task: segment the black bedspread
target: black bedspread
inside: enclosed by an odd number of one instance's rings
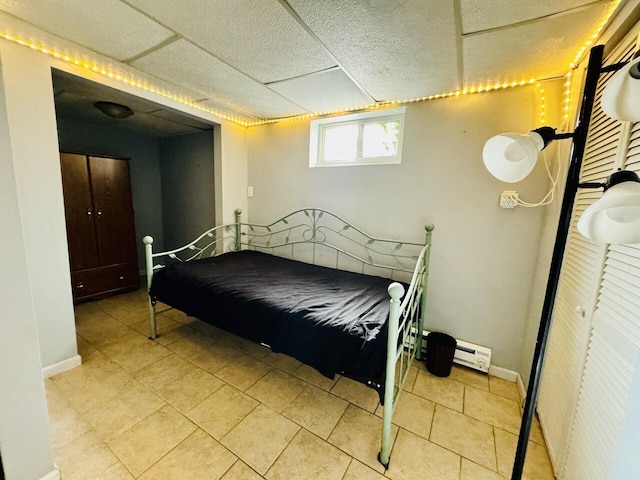
[[[273,351],[288,354],[313,367],[328,377],[340,373],[367,383],[369,379],[379,383],[384,376],[389,303],[388,286],[391,281],[387,279],[321,267],[253,251],[243,251],[201,260],[167,266],[154,273],[150,295],[154,298],[195,317],[249,339],[269,345]]]

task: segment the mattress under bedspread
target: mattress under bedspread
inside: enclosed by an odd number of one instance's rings
[[[254,341],[266,344],[275,352],[285,353],[316,369],[331,379],[337,372],[366,383],[371,380],[379,386],[384,375],[389,305],[388,279],[316,266],[255,251],[240,251],[195,261],[170,265],[155,272],[150,291],[151,297],[211,324]]]

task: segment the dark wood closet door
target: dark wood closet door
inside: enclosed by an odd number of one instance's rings
[[[72,271],[96,267],[100,264],[98,254],[94,224],[94,212],[91,195],[87,160],[85,155],[61,153],[61,168],[67,230],[68,246]]]
[[[128,160],[122,159],[116,159],[96,157],[89,157],[89,164],[93,204],[95,211],[95,225],[97,236],[98,251],[101,265],[110,265],[137,261],[133,212]]]

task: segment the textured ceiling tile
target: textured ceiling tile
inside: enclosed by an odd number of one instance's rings
[[[49,32],[63,37],[118,60],[130,58],[171,37],[174,33],[118,0],[78,0],[50,1],[44,0],[0,0],[0,9],[37,26]]]
[[[137,60],[132,63],[135,67],[167,81],[186,87],[200,93],[210,99],[228,106],[236,110],[260,117],[274,117],[304,113],[303,109],[269,90],[268,88],[238,72],[206,52],[184,40],[179,40]]]
[[[336,70],[285,81],[270,85],[271,88],[285,97],[311,111],[316,113],[327,112],[340,109],[368,105],[372,103],[372,99],[365,95],[349,78],[341,69]]]
[[[480,31],[548,16],[575,8],[594,3],[594,0],[538,0],[534,2],[527,0],[510,0],[506,2],[502,0],[461,0],[461,7],[463,34]]]
[[[531,78],[539,79],[565,75],[577,52],[585,42],[585,32],[593,32],[607,13],[607,5],[597,4],[589,8],[582,9],[538,21],[476,35],[464,37],[463,41],[465,85],[469,86],[487,83],[527,80]]]
[[[451,90],[457,87],[456,35],[453,2],[440,0],[347,0],[341,1],[289,0],[290,5],[337,58],[341,64],[368,93],[377,100],[397,100],[415,98]]]
[[[227,116],[228,118],[241,123],[252,123],[258,120],[263,117],[254,116],[247,114],[243,113],[211,100],[204,100],[197,102],[197,105],[207,110],[215,112],[219,115]]]
[[[201,47],[246,74],[264,83],[290,78],[335,66],[335,61],[319,43],[275,0],[230,0],[222,1],[200,0],[187,0],[164,2],[153,0],[130,0],[131,3]]]

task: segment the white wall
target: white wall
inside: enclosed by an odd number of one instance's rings
[[[203,132],[160,139],[161,176],[162,182],[162,210],[164,230],[164,243],[167,249],[178,248],[188,243],[215,224],[215,215],[213,130]],[[154,240],[154,249],[160,250]]]
[[[77,355],[74,318],[72,302],[63,199],[50,66],[41,60],[41,55],[18,46],[2,42],[1,49],[7,112],[24,235],[24,240],[38,332],[43,341],[40,346],[43,369],[51,369],[60,364],[79,364],[80,359]]]
[[[20,197],[18,190],[25,187],[18,177],[19,164],[30,161],[28,149],[24,144],[29,139],[34,145],[39,143],[37,134],[43,118],[53,113],[47,107],[33,115],[33,122],[28,130],[24,130],[24,124],[32,114],[28,101],[23,112],[16,109],[18,99],[24,98],[15,82],[15,68],[19,65],[12,49],[0,43],[0,172],[0,236],[3,255],[0,279],[0,443],[4,474],[9,479],[36,479],[51,473],[54,469],[38,339],[38,333],[51,330],[36,324],[35,305],[42,302],[42,285],[30,275],[35,272],[32,264],[35,256],[32,250],[35,242],[28,243],[26,237],[33,214],[25,211],[33,207],[31,199]],[[44,218],[38,235],[40,251],[47,251],[47,233],[50,223]],[[44,80],[38,71],[27,68],[27,91]],[[47,183],[34,172],[34,183],[50,193]],[[54,216],[53,248],[59,243],[59,227]],[[44,138],[44,145],[50,145],[51,139]],[[39,206],[38,210],[51,211],[45,206]],[[52,304],[54,314],[58,305]],[[65,328],[63,316],[61,328]]]
[[[232,218],[234,208],[240,204],[246,206],[246,184],[247,160],[245,128],[234,125],[217,117],[150,92],[144,91],[5,40],[0,40],[1,79],[3,91],[0,121],[0,146],[2,173],[0,181],[2,247],[8,257],[0,270],[0,286],[4,287],[0,299],[0,409],[0,441],[5,472],[8,478],[40,478],[52,464],[48,425],[40,367],[51,367],[47,362],[62,358],[66,369],[75,363],[65,361],[78,359],[73,314],[57,136],[51,76],[52,67],[134,94],[173,109],[219,124],[218,134],[224,141],[224,146],[215,152],[215,169],[221,173],[215,181],[225,186],[215,207]],[[41,363],[36,361],[38,349],[41,353]]]
[[[495,365],[514,370],[519,366],[519,357],[528,312],[543,210],[522,208],[507,210],[498,208],[499,192],[514,189],[530,200],[543,196],[547,188],[547,177],[538,166],[532,176],[516,185],[501,184],[487,173],[480,158],[483,144],[490,136],[507,131],[525,132],[536,127],[539,97],[534,86],[408,105],[402,165],[308,169],[309,122],[297,122],[249,128],[249,184],[254,187],[254,198],[249,200],[251,221],[264,222],[275,219],[292,210],[307,206],[323,207],[335,212],[376,236],[422,241],[425,223],[435,223],[428,292],[427,329],[448,332],[457,338],[492,347]],[[546,97],[559,96],[559,85],[546,85]]]
[[[129,157],[130,172],[139,269],[144,271],[144,247],[141,240],[146,234],[154,237],[154,248],[158,251],[164,250],[163,235],[161,178],[160,171],[160,146],[158,138],[134,133],[111,126],[100,126],[72,120],[59,118],[57,127],[60,149],[65,152],[86,153],[100,155]]]

